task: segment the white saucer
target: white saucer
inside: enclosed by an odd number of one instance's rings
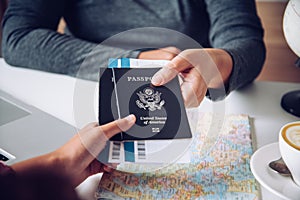
[[[284,177],[271,170],[268,166],[269,162],[277,159],[281,157],[278,143],[273,143],[268,145],[264,146],[259,149],[252,155],[250,163],[251,170],[253,174],[256,179],[262,186],[283,199],[290,200],[300,200],[300,187],[297,186],[290,177]]]

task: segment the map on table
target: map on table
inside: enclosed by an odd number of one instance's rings
[[[201,117],[197,118],[198,123],[196,131],[193,136],[193,142],[189,150],[191,161],[190,163],[174,163],[160,169],[154,171],[144,172],[147,167],[151,168],[151,166],[131,163],[119,164],[118,169],[111,173],[104,173],[101,179],[96,195],[98,200],[105,199],[129,200],[138,199],[186,199],[215,200],[224,199],[247,200],[256,200],[260,198],[260,190],[258,184],[255,179],[250,170],[250,158],[253,152],[253,143],[251,131],[251,123],[250,118],[246,115],[227,115],[220,121],[215,123],[221,124],[219,131],[211,131],[214,127],[219,125],[214,124],[214,118],[212,114],[202,113]]]

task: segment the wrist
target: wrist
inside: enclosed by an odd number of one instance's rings
[[[207,49],[207,51],[215,63],[216,66],[219,73],[215,75],[209,83],[208,87],[211,88],[219,88],[223,86],[223,85],[227,85],[228,82],[233,68],[233,61],[231,55],[226,51],[222,49]]]
[[[30,172],[36,170],[42,170],[50,168],[54,168],[55,167],[54,163],[55,163],[54,159],[55,160],[53,156],[52,157],[50,152],[49,154],[47,154],[36,157],[26,160],[22,161],[12,165],[12,169],[17,173],[15,174],[22,174]]]

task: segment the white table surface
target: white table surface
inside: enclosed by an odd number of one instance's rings
[[[93,82],[80,80],[67,76],[8,66],[3,59],[0,59],[0,89],[23,101],[40,109],[72,125],[79,128],[92,121],[97,121],[97,98],[98,90],[97,83]],[[200,109],[204,111],[213,111],[218,107],[217,112],[221,111],[227,114],[246,114],[254,119],[254,130],[258,148],[270,143],[278,142],[278,132],[281,126],[288,122],[300,120],[299,119],[285,112],[280,106],[280,102],[282,95],[289,91],[293,90],[300,89],[300,83],[268,82],[258,82],[258,81],[244,88],[233,92],[223,101],[216,103],[206,99],[200,104]],[[94,189],[101,176],[96,175],[83,182],[77,189],[80,196],[84,199],[90,198],[91,193]],[[280,199],[262,187],[262,198],[267,200],[271,199],[273,200]],[[88,105],[93,105],[87,110],[80,110],[81,105]]]

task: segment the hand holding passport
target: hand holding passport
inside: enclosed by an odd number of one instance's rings
[[[132,128],[113,137],[111,140],[116,141],[141,140],[159,140],[170,139],[191,138],[192,136],[185,109],[181,92],[178,78],[176,77],[164,85],[156,87],[151,84],[151,79],[153,76],[160,68],[128,68],[128,64],[125,68],[118,68],[115,66],[111,65],[107,68],[101,68],[100,71],[99,94],[99,124],[104,124],[131,114],[135,115],[137,120],[135,124]]]

